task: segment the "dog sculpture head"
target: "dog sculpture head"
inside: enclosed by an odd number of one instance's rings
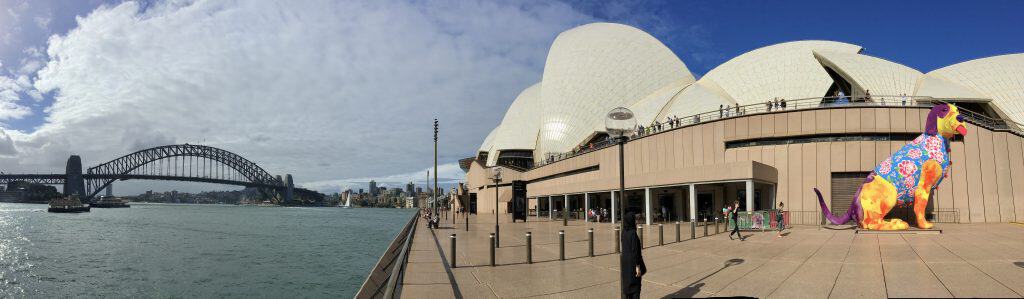
[[[928,115],[926,126],[926,133],[933,135],[940,134],[945,138],[950,139],[957,134],[966,136],[967,132],[963,117],[955,106],[951,104],[939,104],[932,108]]]

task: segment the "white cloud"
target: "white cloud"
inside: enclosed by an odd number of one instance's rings
[[[55,97],[44,124],[35,131],[11,135],[18,146],[18,159],[0,160],[0,168],[39,172],[63,171],[63,163],[72,152],[81,155],[86,165],[95,165],[145,146],[201,141],[245,156],[274,174],[293,173],[298,182],[321,182],[343,178],[384,176],[423,168],[432,163],[432,118],[441,119],[440,161],[443,165],[471,155],[484,136],[500,119],[504,110],[522,89],[539,80],[548,47],[558,33],[591,20],[563,3],[497,3],[489,1],[412,1],[303,1],[274,3],[270,1],[197,1],[193,3],[155,4],[142,12],[134,1],[99,9],[78,20],[78,27],[63,35],[51,36],[46,52],[48,60],[35,79],[34,87]],[[9,119],[18,115],[0,107]]]
[[[45,31],[49,30],[49,25],[52,19],[52,16],[48,15],[44,16],[37,16],[33,18],[33,20],[37,26],[41,29]]]

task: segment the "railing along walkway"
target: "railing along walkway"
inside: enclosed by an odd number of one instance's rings
[[[914,96],[872,96],[871,98],[831,97],[820,97],[790,100],[785,100],[785,107],[779,102],[764,102],[740,106],[734,105],[711,111],[688,116],[678,117],[673,116],[668,119],[656,119],[652,124],[639,124],[637,129],[628,139],[633,140],[660,133],[713,121],[755,114],[783,112],[828,108],[861,107],[931,107],[934,103],[944,101],[932,97]],[[968,122],[994,131],[1008,131],[1024,136],[1024,125],[1008,120],[991,118],[979,113],[961,108],[959,110]],[[563,160],[615,145],[613,140],[606,139],[593,143],[580,145],[573,152],[550,154],[543,160],[536,162],[534,169]]]

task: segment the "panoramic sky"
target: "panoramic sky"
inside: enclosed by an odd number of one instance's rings
[[[589,22],[619,22],[645,30],[669,46],[698,77],[728,59],[758,47],[793,40],[818,39],[842,41],[866,47],[865,53],[901,63],[924,72],[971,59],[1023,51],[1024,1],[947,2],[943,1],[770,1],[575,2],[531,1],[102,1],[0,0],[0,171],[7,173],[61,173],[69,154],[80,154],[86,167],[147,147],[186,142],[219,147],[243,155],[274,174],[292,173],[299,185],[330,192],[362,185],[371,178],[394,185],[423,180],[432,164],[432,119],[441,120],[440,159],[442,181],[458,181],[464,176],[455,161],[471,156],[520,91],[540,80],[547,50],[558,33]],[[151,189],[203,190],[227,188],[188,183],[118,183],[117,194],[134,194]]]

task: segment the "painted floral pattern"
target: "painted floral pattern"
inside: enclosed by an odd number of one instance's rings
[[[933,159],[940,163],[943,171],[948,168],[949,162],[946,155],[949,144],[942,136],[921,134],[911,142],[905,145],[888,158],[880,163],[875,169],[875,173],[894,185],[898,191],[897,198],[898,204],[908,204],[913,203],[914,192],[921,177],[921,170],[923,163],[929,159]]]

